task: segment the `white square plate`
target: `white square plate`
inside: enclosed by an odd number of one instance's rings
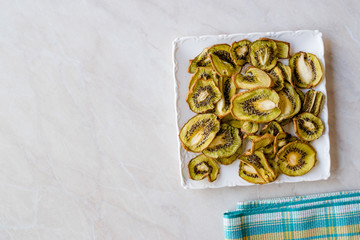
[[[316,30],[302,30],[300,31],[291,31],[224,35],[191,37],[184,37],[175,39],[173,43],[173,56],[176,104],[176,109],[178,133],[183,125],[192,117],[196,115],[190,110],[186,100],[186,96],[188,92],[188,86],[191,75],[188,71],[189,60],[194,58],[205,48],[215,44],[226,43],[231,45],[235,41],[246,39],[253,41],[263,37],[289,42],[291,50],[291,54],[301,51],[313,53],[318,57],[322,64],[325,76],[324,47],[322,37],[322,33]],[[330,151],[329,138],[328,115],[326,85],[326,78],[325,77],[315,89],[325,93],[325,103],[321,113],[320,117],[324,123],[325,129],[324,134],[317,140],[311,143],[317,151],[318,161],[313,169],[308,173],[302,176],[296,177],[290,177],[283,174],[273,183],[325,180],[330,176]],[[221,171],[217,180],[211,183],[206,178],[200,181],[194,181],[189,179],[187,165],[191,159],[199,154],[186,151],[178,139],[181,181],[181,185],[185,188],[192,189],[213,188],[254,185],[239,177],[238,172],[239,164],[239,160],[228,166],[221,165]],[[285,128],[285,130],[289,131],[294,135],[291,123],[291,127]],[[282,60],[282,62],[288,64],[288,60]],[[248,144],[244,149],[245,150],[249,148]]]

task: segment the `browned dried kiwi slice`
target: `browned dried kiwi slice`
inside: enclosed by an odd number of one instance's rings
[[[257,138],[252,141],[252,145],[250,153],[254,153],[257,150],[272,143],[273,142],[275,137],[273,135],[269,134],[266,134],[262,136]]]
[[[218,86],[219,78],[220,78],[214,70],[210,67],[198,67],[196,70],[196,71],[191,78],[189,84],[189,90],[191,90],[192,86],[193,86],[197,79],[212,80],[213,80],[216,85]]]
[[[223,165],[229,165],[233,163],[242,153],[242,148],[240,145],[238,149],[233,155],[229,157],[219,158],[216,159],[217,162]]]
[[[231,77],[221,77],[218,87],[222,95],[221,99],[216,103],[215,110],[215,114],[219,116],[219,117],[223,117],[228,114],[230,113],[230,109],[231,101],[232,97],[236,94],[236,89],[235,85],[232,80]]]
[[[281,126],[278,122],[274,121],[273,121],[268,124],[264,126],[264,128],[260,131],[260,135],[264,135],[264,134],[268,133],[274,136],[275,136],[279,133],[280,133],[284,132],[283,128]]]
[[[280,62],[278,62],[277,65],[281,70],[282,75],[284,80],[288,82],[292,85],[294,85],[292,81],[292,71],[290,67],[291,66],[287,66]]]
[[[231,58],[230,53],[230,49],[231,47],[227,44],[217,44],[219,45],[214,45],[208,49],[208,53],[210,57],[211,63],[213,68],[219,75],[224,76],[231,76],[234,72],[239,71],[239,69],[236,65]]]
[[[279,95],[273,90],[269,88],[259,88],[239,93],[233,97],[231,107],[231,113],[236,119],[248,121],[252,122],[261,123],[268,122],[273,120],[280,115],[281,111],[278,107],[279,99]]]
[[[245,180],[251,183],[260,184],[265,184],[266,182],[261,176],[257,169],[252,165],[248,163],[242,162],[240,162],[239,171],[239,176]]]
[[[190,64],[188,70],[189,73],[195,73],[196,69],[199,67],[212,67],[210,59],[208,56],[207,48],[205,48],[201,53],[192,60],[190,60]]]
[[[297,142],[292,142],[283,147],[276,155],[276,161],[281,171],[281,172],[289,176],[300,176],[305,174],[311,170],[314,166],[316,162],[316,150],[310,145],[304,142],[296,141]]]
[[[189,177],[193,180],[201,180],[207,177],[210,182],[212,182],[216,180],[220,172],[220,166],[212,159],[207,157],[202,154],[201,154],[190,160],[189,165],[188,163]]]
[[[215,137],[217,132],[220,130],[220,122],[215,114],[208,113],[206,114],[199,114],[190,119],[183,127],[180,131],[179,137],[185,149],[189,151],[196,152],[200,152],[210,145],[210,144]]]
[[[277,66],[271,70],[269,74],[273,80],[274,84],[273,89],[278,92],[279,91],[284,87],[284,79],[282,74],[282,70],[278,67]]]
[[[186,100],[190,108],[193,112],[200,113],[213,109],[214,109],[215,105],[214,104],[218,102],[221,98],[222,94],[213,81],[211,80],[198,79],[194,84],[187,96]]]
[[[316,116],[318,116],[324,104],[324,101],[325,97],[323,93],[319,91],[312,90],[308,90],[305,95],[304,104],[302,110],[302,112],[308,112],[312,113]]]
[[[280,100],[279,106],[281,110],[281,114],[276,118],[276,121],[280,122],[284,120],[292,118],[294,116],[300,111],[301,107],[301,103],[299,95],[298,95],[293,86],[292,87],[289,83],[285,82],[284,84],[284,88],[280,91],[278,93]]]
[[[323,72],[321,64],[318,58],[314,54],[302,52],[297,52],[299,53],[294,54],[290,60],[289,63],[293,73],[293,80],[295,85],[300,88],[310,88],[314,87],[319,84],[323,77]]]
[[[246,70],[244,75],[240,73],[236,74],[233,75],[233,80],[236,85],[237,88],[244,89],[251,89],[259,87],[272,87],[273,85],[273,81],[269,74],[262,70],[258,68],[250,66]]]
[[[277,58],[278,52],[277,46],[274,40],[257,40],[250,45],[250,54],[249,52],[250,59],[250,63],[254,66],[260,68],[261,70],[268,71],[275,67],[278,57]]]
[[[227,124],[221,124],[220,129],[217,133],[216,136],[207,148],[203,150],[203,154],[211,158],[218,158],[229,157],[234,154],[241,145],[242,141],[240,136],[239,135],[239,130]]]
[[[243,40],[235,42],[233,42],[230,50],[230,54],[232,59],[236,64],[240,66],[244,65],[247,61],[247,57],[249,52],[249,47],[251,43],[249,40],[243,39]]]
[[[306,113],[306,112],[299,115],[293,119],[294,123],[294,127],[295,133],[301,140],[308,141],[312,141],[317,139],[323,134],[324,130],[324,126],[322,120],[311,113]]]
[[[248,152],[240,156],[240,160],[253,166],[254,166],[261,176],[266,182],[270,182],[274,181],[276,177],[274,172],[269,165],[264,154],[260,151],[256,151],[252,154]]]

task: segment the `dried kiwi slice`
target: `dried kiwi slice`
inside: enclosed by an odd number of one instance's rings
[[[229,157],[219,158],[216,159],[217,162],[223,165],[229,165],[233,163],[242,153],[242,148],[240,145],[238,149],[234,154]]]
[[[262,136],[257,138],[252,141],[252,145],[250,153],[254,153],[255,151],[272,143],[273,142],[275,137],[271,134],[266,134]]]
[[[215,137],[217,132],[220,130],[220,122],[215,114],[208,113],[206,114],[199,114],[190,119],[183,127],[180,132],[179,137],[185,149],[189,151],[196,152],[200,152],[210,145],[210,144]]]
[[[268,124],[264,126],[264,128],[260,131],[260,135],[264,135],[264,134],[268,133],[274,136],[277,136],[278,133],[280,133],[284,132],[283,128],[281,126],[278,122],[274,121],[273,121]]]
[[[322,120],[314,115],[315,114],[305,112],[299,115],[293,119],[294,123],[294,127],[295,133],[301,140],[308,141],[312,141],[317,139],[323,134],[324,130],[324,126]]]
[[[241,161],[249,164],[253,166],[254,166],[261,176],[266,182],[271,182],[275,180],[275,174],[273,170],[269,165],[264,154],[260,151],[256,151],[252,154],[248,152],[242,155],[240,158]]]
[[[259,129],[259,124],[257,123],[247,121],[243,121],[242,128],[241,126],[241,131],[246,133],[247,134],[252,134],[256,133]]]
[[[208,51],[207,53],[208,48],[205,48],[201,53],[192,60],[190,60],[190,62],[188,70],[189,73],[195,73],[196,69],[199,67],[212,67],[210,58],[208,56]]]
[[[276,46],[277,44],[278,52],[278,58],[283,59],[289,58],[290,56],[290,43],[282,41],[275,40]]]
[[[234,96],[232,100],[231,113],[236,119],[254,122],[261,123],[268,122],[273,120],[280,115],[281,111],[278,107],[279,100],[279,96],[274,90],[267,88],[259,88],[240,93]]]
[[[279,106],[281,110],[281,112],[280,116],[275,119],[279,122],[280,122],[284,120],[292,118],[294,116],[300,111],[301,107],[301,101],[299,96],[293,87],[288,83],[284,83],[284,88],[279,92],[278,93],[280,98],[280,102]]]
[[[213,68],[219,75],[224,76],[231,76],[235,71],[239,70],[236,65],[231,58],[230,53],[230,49],[231,47],[227,44],[219,44],[213,46],[208,49],[208,53],[210,57],[211,63]]]
[[[250,54],[249,52],[250,59],[250,63],[254,66],[260,68],[261,70],[268,71],[275,67],[278,57],[277,58],[278,52],[277,46],[274,40],[257,40],[250,45]]]
[[[325,96],[324,95],[322,92],[313,90],[308,90],[305,95],[304,104],[302,110],[302,112],[308,112],[312,113],[316,116],[318,116],[323,107],[324,103]]]
[[[303,107],[303,105],[305,99],[305,95],[299,88],[295,87],[294,88],[295,90],[299,96],[299,97],[301,101]]]
[[[314,87],[319,84],[323,77],[323,72],[321,64],[318,58],[314,54],[302,52],[297,52],[299,53],[294,54],[290,60],[289,63],[293,73],[293,80],[295,85],[300,88],[310,88]]]
[[[188,163],[189,177],[193,180],[201,180],[205,178],[206,177],[208,177],[209,182],[212,182],[216,180],[220,172],[220,166],[212,159],[207,157],[202,154],[201,154],[190,160],[189,165]]]
[[[223,117],[228,114],[230,113],[230,109],[231,101],[232,97],[236,94],[236,89],[235,85],[232,80],[231,77],[221,77],[219,84],[219,89],[222,94],[222,96],[220,100],[216,103],[215,110],[215,114],[219,116],[219,117]]]
[[[296,141],[297,142],[292,142],[283,147],[277,154],[276,158],[276,162],[278,163],[281,172],[289,176],[300,176],[305,174],[311,170],[314,166],[316,162],[316,150],[310,145],[304,142]]]
[[[288,82],[292,85],[294,85],[292,81],[292,71],[290,67],[291,66],[287,66],[280,62],[278,62],[277,65],[280,69],[284,80]]]
[[[244,162],[240,162],[239,171],[239,176],[245,180],[251,183],[260,184],[265,184],[266,182],[261,176],[257,169],[252,165],[248,163]]]
[[[249,52],[249,47],[251,43],[249,40],[243,39],[243,40],[235,42],[233,42],[230,50],[230,54],[232,59],[236,64],[240,66],[244,65],[247,61],[247,57]]]
[[[236,74],[233,75],[233,80],[236,85],[237,88],[244,89],[251,89],[259,87],[272,87],[273,85],[273,81],[269,74],[262,70],[258,68],[250,66],[246,70],[244,75],[240,73]]]
[[[274,143],[274,153],[276,153],[283,147],[289,143],[295,141],[297,138],[292,137],[292,135],[286,132],[281,132],[283,133],[278,133],[275,138]]]
[[[196,70],[196,71],[191,78],[189,84],[189,89],[190,91],[192,87],[196,81],[197,80],[200,78],[206,80],[213,80],[216,85],[218,86],[219,78],[220,78],[214,70],[210,67],[198,67]]]
[[[216,136],[207,148],[203,150],[203,154],[211,158],[218,158],[229,157],[235,153],[241,144],[242,142],[241,138],[239,135],[239,130],[227,124],[221,124],[220,129],[217,133]]]
[[[271,70],[269,74],[273,80],[274,84],[273,89],[278,92],[279,91],[284,87],[284,78],[282,74],[282,70],[277,66]]]
[[[221,99],[222,95],[220,91],[216,86],[214,82],[215,81],[210,80],[198,79],[194,84],[187,96],[186,100],[189,106],[192,111],[197,113],[201,113],[214,108],[216,103]]]

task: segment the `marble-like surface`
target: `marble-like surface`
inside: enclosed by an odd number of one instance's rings
[[[360,70],[358,62],[360,58],[360,2],[355,0],[289,1],[285,0],[229,1],[194,1],[126,0],[24,1],[0,1],[0,235],[0,239],[68,239],[222,239],[222,212],[235,207],[236,201],[342,190],[359,189],[360,163],[358,141],[360,126]],[[179,36],[293,30],[318,29],[324,34],[332,167],[332,177],[326,181],[200,190],[184,190],[180,184],[174,104],[174,83],[172,78],[171,41]]]

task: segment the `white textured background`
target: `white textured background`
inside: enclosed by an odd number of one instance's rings
[[[2,0],[0,6],[0,239],[42,239],[46,240],[119,239],[222,239],[222,212],[234,208],[238,200],[252,199],[353,189],[359,189],[360,161],[359,135],[360,105],[360,1],[317,0],[297,1],[259,0],[255,1],[189,0],[182,1],[142,0],[99,1],[93,0],[56,0],[8,1]],[[324,35],[332,166],[331,180],[308,183],[286,184],[201,190],[184,190],[180,185],[174,103],[174,88],[172,76],[171,41],[177,37],[192,35],[223,34],[243,32],[259,32],[318,28]]]

